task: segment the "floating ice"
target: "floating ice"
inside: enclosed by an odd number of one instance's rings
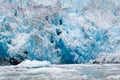
[[[46,61],[40,61],[32,60],[34,61],[26,60],[21,63],[17,65],[17,67],[28,68],[34,68],[43,67],[50,66],[50,63]]]
[[[65,65],[67,64],[61,65],[63,64],[59,65],[52,65],[54,64],[51,65],[47,67],[40,67],[36,68],[32,67],[28,68],[24,67],[8,66],[0,66],[0,80],[10,80],[8,79],[15,80],[49,80],[47,79],[54,80],[52,79],[57,80],[119,80],[120,78],[120,64],[102,64],[104,65],[96,64],[73,64]]]

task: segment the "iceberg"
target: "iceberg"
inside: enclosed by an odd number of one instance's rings
[[[32,60],[34,61],[26,60],[22,62],[15,67],[26,68],[34,68],[45,67],[50,66],[50,63],[46,61],[40,61]]]
[[[27,59],[30,60],[49,61],[50,63],[59,64],[65,64],[82,63],[86,63],[99,57],[99,54],[104,53],[108,55],[110,54],[114,56],[114,52],[115,54],[120,48],[120,9],[120,4],[119,0],[43,0],[0,0],[0,55],[0,63],[4,63],[4,60],[9,63],[14,65],[18,64]]]

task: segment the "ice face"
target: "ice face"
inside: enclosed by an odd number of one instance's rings
[[[120,28],[119,24],[120,18],[120,14],[119,10],[120,4],[118,0],[43,0],[0,0],[0,54],[0,58],[8,58],[13,64],[15,60],[16,61],[20,62],[25,59],[36,60],[44,61],[45,60],[49,61],[52,63],[84,63],[97,58],[99,54],[103,52],[107,54],[116,52],[119,48],[120,41],[119,36],[120,38]]]

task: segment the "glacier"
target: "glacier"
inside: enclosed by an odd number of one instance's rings
[[[69,64],[86,63],[91,61],[92,60],[98,60],[103,56],[108,56],[116,58],[114,55],[115,55],[119,54],[120,44],[120,4],[119,0],[0,0],[0,64],[5,64],[9,63],[15,65],[27,59],[31,60],[48,61],[51,63],[58,64]],[[118,58],[116,62],[120,62],[120,58]],[[105,54],[101,56],[102,52],[103,53]]]

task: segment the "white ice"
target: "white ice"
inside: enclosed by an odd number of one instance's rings
[[[32,60],[34,61],[26,60],[21,63],[17,65],[17,67],[28,68],[43,67],[46,66],[50,66],[50,62],[46,61],[40,61]]]
[[[120,78],[120,64],[102,64],[104,65],[97,64],[91,65],[93,64],[73,64],[65,65],[67,64],[63,65],[55,65],[51,64],[48,62],[32,61],[27,60],[22,63],[16,66],[0,66],[0,80],[119,80]]]

